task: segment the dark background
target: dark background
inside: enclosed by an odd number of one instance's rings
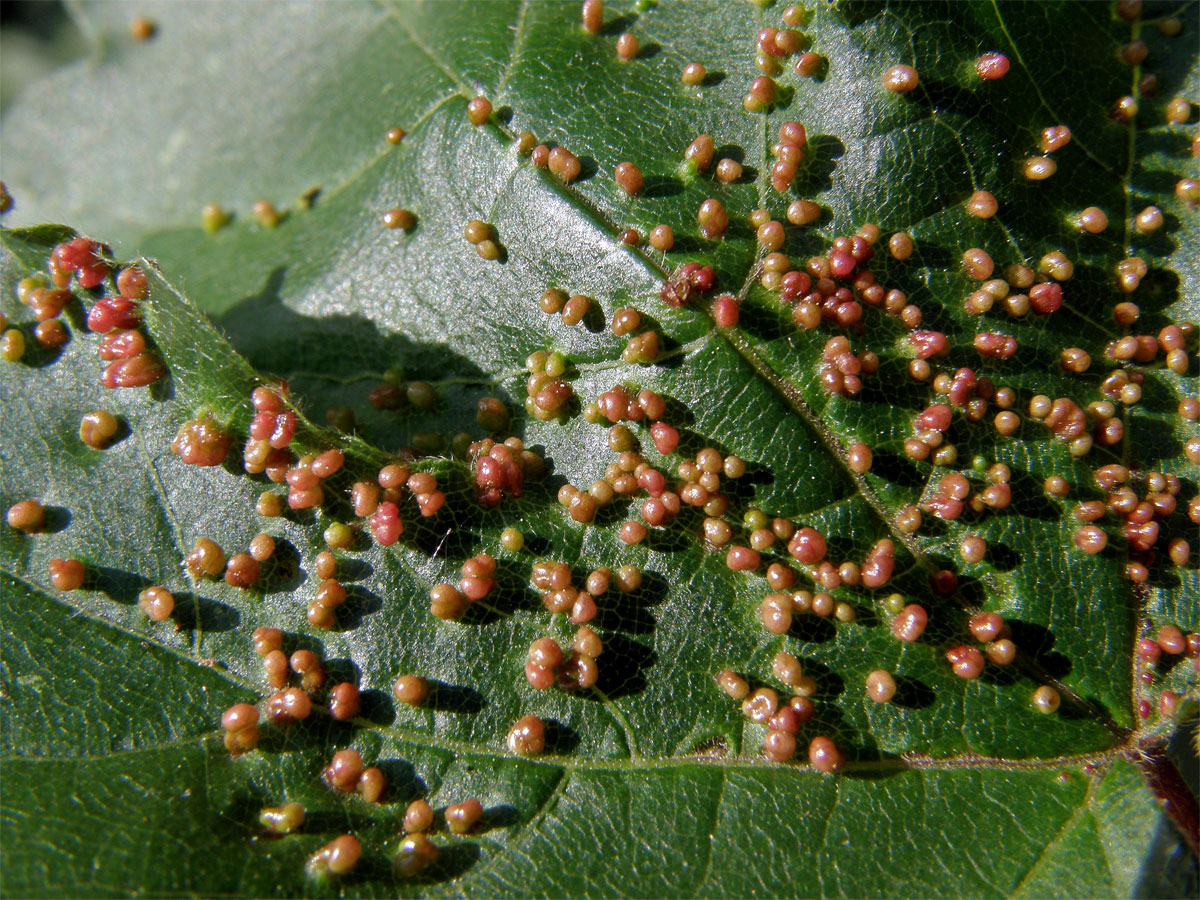
[[[0,112],[7,108],[26,83],[43,76],[63,64],[82,57],[86,52],[86,41],[61,0],[3,0],[0,4]]]

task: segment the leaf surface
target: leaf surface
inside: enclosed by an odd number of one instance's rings
[[[802,30],[828,67],[818,79],[784,72],[769,116],[743,110],[759,28],[781,26],[779,7],[666,3],[610,10],[601,36],[580,29],[578,3],[234,5],[215,17],[204,3],[138,6],[159,28],[146,44],[128,37],[129,6],[83,6],[95,57],[32,89],[5,119],[3,176],[18,205],[5,224],[63,221],[113,243],[118,256],[156,259],[144,325],[172,375],[153,388],[107,392],[79,303],[67,311],[73,339],[60,351],[2,365],[0,500],[38,496],[51,512],[45,535],[3,531],[4,697],[6,894],[285,893],[658,896],[1128,894],[1141,885],[1159,817],[1130,757],[1172,726],[1156,714],[1161,690],[1195,690],[1192,660],[1160,665],[1146,686],[1133,647],[1164,624],[1200,626],[1196,557],[1172,567],[1164,545],[1196,533],[1185,512],[1198,476],[1183,447],[1197,432],[1176,406],[1197,393],[1194,359],[1184,375],[1144,364],[1141,402],[1119,407],[1125,439],[1078,458],[1025,411],[1035,393],[1093,403],[1110,369],[1116,262],[1135,253],[1148,261],[1135,335],[1200,315],[1196,213],[1172,193],[1179,178],[1196,175],[1191,125],[1160,125],[1168,98],[1197,91],[1195,3],[1129,25],[1100,4],[845,4],[813,9]],[[682,437],[679,455],[657,454],[644,423],[631,425],[647,460],[667,472],[706,445],[747,460],[747,476],[724,482],[736,543],[748,542],[751,509],[823,532],[833,561],[861,562],[879,539],[895,541],[898,573],[884,589],[838,588],[855,621],[798,614],[787,635],[768,634],[757,618],[767,579],[728,570],[724,553],[704,544],[696,508],[631,548],[616,533],[642,502],[617,501],[582,526],[554,501],[562,483],[587,489],[614,460],[604,429],[578,410],[617,383],[658,391]],[[1010,438],[958,411],[947,435],[958,460],[941,468],[905,455],[916,414],[941,397],[907,373],[913,352],[900,319],[869,306],[850,343],[880,360],[857,397],[832,396],[821,385],[822,350],[837,328],[797,329],[787,304],[765,288],[749,211],[764,206],[779,220],[796,197],[821,203],[819,223],[788,228],[784,249],[798,268],[868,221],[883,230],[870,266],[879,284],[901,290],[952,347],[935,372],[968,367],[1015,392],[1022,425]],[[299,449],[345,448],[348,460],[323,510],[264,520],[253,509],[267,482],[240,471],[251,389],[265,374],[285,377],[313,422],[332,404],[355,409],[356,438],[304,425]],[[348,485],[435,432],[444,449],[418,465],[437,474],[449,501],[428,521],[404,501],[405,539],[386,550],[362,533],[339,563],[350,598],[330,633],[307,624],[324,527],[351,518]],[[269,694],[249,635],[274,625],[364,692],[359,719],[265,730],[261,749],[232,761],[220,743],[219,715],[230,703]],[[569,646],[574,628],[544,608],[528,574],[540,558],[568,560],[578,583],[596,566],[639,565],[643,587],[599,597],[600,681],[591,692],[533,691],[522,674],[529,643],[546,634]],[[1092,557],[1073,547],[1075,502],[1103,498],[1092,472],[1107,462],[1178,475],[1182,487],[1145,588],[1126,580],[1129,551],[1111,514],[1108,549]],[[771,659],[793,652],[816,682],[816,714],[798,736],[830,735],[851,761],[836,778],[759,757],[763,734],[711,680],[724,667],[785,693]],[[449,452],[454,434],[482,437],[474,406],[485,395],[504,399],[519,436],[549,462],[549,478],[491,511],[474,503],[469,465]],[[984,247],[1003,271],[1061,250],[1075,265],[1053,316],[969,315],[962,301],[976,287],[958,262],[969,247]],[[435,808],[478,795],[486,826],[469,837],[437,836],[444,855],[424,878],[399,879],[389,867],[406,801],[427,794]],[[994,462],[1012,469],[1012,505],[902,532],[900,510],[930,501],[943,473],[962,472],[979,493]],[[188,578],[179,561],[201,535],[236,553],[265,530],[280,546],[256,591]],[[964,681],[944,661],[978,609],[1003,615],[1022,654],[1018,665]],[[459,623],[431,617],[427,591],[480,551],[498,559],[498,590]],[[686,260],[707,263],[742,304],[737,328],[715,328],[704,299],[676,309],[658,299],[664,279]],[[524,415],[527,356],[561,351],[578,405],[550,424]],[[60,229],[5,231],[2,310],[30,336],[31,316],[15,302],[15,282],[44,267]],[[390,801],[377,808],[327,790],[319,776],[332,751],[352,745],[389,776]],[[188,468],[168,448],[181,423],[206,413],[239,437],[224,466]],[[364,862],[340,884],[306,882],[303,860],[322,843],[347,830],[364,840]],[[637,306],[664,346],[655,365],[626,364],[607,322],[621,306]],[[771,190],[771,146],[781,122],[803,121],[809,141],[791,193]],[[388,374],[436,386],[434,410],[375,411],[366,397]],[[567,186],[515,150],[524,130],[579,156],[585,175]],[[684,148],[703,131],[746,172],[729,186],[682,164]],[[930,609],[930,630],[914,645],[893,639],[883,598],[894,590]],[[1031,183],[1018,173],[1045,126],[1071,126],[1053,178]],[[508,726],[529,712],[552,724],[546,755],[523,761],[504,749]],[[258,832],[257,810],[290,798],[305,803],[302,833],[271,841]],[[127,430],[104,452],[79,443],[78,417],[94,407],[118,412]],[[588,318],[572,327],[537,306],[547,286],[594,298]],[[1112,120],[1111,106],[1151,69],[1161,82],[1132,125]],[[86,589],[61,595],[48,584],[47,561],[71,554],[88,564]],[[135,600],[152,583],[177,594],[176,626],[149,623]],[[425,709],[394,703],[391,682],[405,672],[427,676],[435,688]],[[488,263],[462,239],[465,222],[490,222],[506,255]],[[733,223],[722,241],[700,236],[695,210],[718,196]],[[671,253],[619,244],[618,230],[673,227]],[[922,87],[906,96],[883,90],[880,76],[898,61],[917,67]],[[988,360],[971,347],[980,330],[1017,338],[1013,360]],[[876,668],[897,674],[897,698],[872,704],[862,685]],[[974,74],[976,56],[1003,50],[1013,69],[997,83]],[[642,197],[625,197],[611,173],[629,159],[646,175]],[[1104,207],[1112,224],[1102,235],[1082,234],[1073,223],[1083,205]],[[995,193],[1000,213],[973,219],[963,204],[979,188]],[[1064,697],[1057,715],[1037,713],[1029,697],[1044,682]],[[1071,376],[1057,362],[1068,345],[1090,352],[1091,370]],[[498,111],[483,128],[468,124],[465,105],[479,93]],[[200,228],[200,207],[215,202],[234,213],[214,234]],[[382,228],[382,212],[399,205],[416,213],[415,230]],[[1150,46],[1146,65],[1129,68],[1115,53],[1135,37]],[[1130,218],[1153,202],[1167,225],[1142,236]],[[916,238],[911,259],[892,259],[885,239],[901,229]],[[258,225],[250,209],[265,197],[285,213],[277,228]],[[848,447],[862,440],[875,452],[868,474],[851,471]],[[613,42],[626,29],[642,42],[638,59],[620,61]],[[985,559],[965,563],[958,548],[968,534],[987,539]],[[682,86],[678,72],[693,59],[709,67],[705,85]],[[957,572],[960,588],[942,597],[928,581],[941,568]],[[526,551],[505,551],[498,536],[509,525],[525,533]],[[1160,36],[1153,21],[1179,15],[1185,36]],[[1072,485],[1065,501],[1042,491],[1050,474]],[[780,541],[764,555],[797,569]],[[394,125],[409,132],[395,147],[382,137]]]

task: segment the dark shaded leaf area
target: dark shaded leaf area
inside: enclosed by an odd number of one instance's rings
[[[77,10],[92,57],[32,87],[4,119],[1,174],[14,201],[3,231],[0,367],[0,504],[19,507],[0,532],[3,895],[1191,896],[1197,889],[1190,733],[1199,652],[1197,350],[1200,287],[1197,4],[613,2],[586,28],[579,3],[93,4]],[[53,294],[51,255],[76,233],[37,223],[62,222],[107,244],[89,262],[57,251],[67,294]],[[352,749],[373,773],[339,791],[322,774],[336,752]],[[263,808],[301,804],[304,823],[282,836],[259,823]],[[146,297],[119,311],[120,277],[133,264],[146,275]],[[200,538],[221,548],[212,575],[183,565]],[[112,414],[116,431],[85,443],[80,420],[93,410]],[[224,729],[221,715],[237,703],[257,704],[258,725]],[[405,837],[405,811],[424,798],[434,813],[419,837]]]

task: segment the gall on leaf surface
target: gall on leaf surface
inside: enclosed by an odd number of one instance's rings
[[[761,30],[784,28],[782,4],[609,4],[599,34],[583,29],[577,2],[228,7],[218,18],[202,3],[81,7],[95,57],[32,86],[4,116],[2,177],[16,204],[4,220],[0,312],[29,339],[25,357],[0,368],[3,507],[36,496],[48,512],[40,534],[1,531],[5,894],[685,895],[1190,895],[1196,859],[1154,795],[1187,809],[1154,749],[1177,728],[1159,709],[1163,691],[1195,696],[1195,657],[1138,654],[1165,626],[1200,629],[1195,527],[1186,514],[1199,477],[1186,447],[1199,433],[1178,403],[1197,396],[1194,333],[1184,369],[1105,356],[1115,340],[1200,319],[1197,214],[1175,185],[1196,176],[1195,117],[1168,122],[1172,97],[1197,97],[1196,8],[1146,7],[1131,23],[1104,4],[838,4],[808,9],[766,112],[746,111]],[[722,479],[730,543],[715,551],[693,506],[631,546],[617,535],[648,497],[618,498],[581,524],[556,501],[564,482],[586,492],[615,459],[606,429],[582,410],[617,384],[662,395],[679,447],[660,455],[646,420],[623,423],[671,488],[678,465],[708,446],[746,461],[745,475]],[[38,223],[58,221],[109,243],[119,260],[145,259],[144,332],[170,374],[150,387],[108,390],[85,313],[98,296],[76,288],[64,347],[40,350],[16,290],[72,232]],[[925,382],[910,377],[912,319],[863,303],[861,325],[797,327],[791,301],[762,283],[769,266],[749,215],[759,208],[785,227],[782,251],[797,270],[870,222],[881,230],[866,268],[921,312],[920,329],[946,338]],[[881,540],[896,546],[889,583],[828,590],[838,616],[795,611],[782,635],[762,627],[769,562],[796,568],[795,590],[821,591],[776,537],[754,572],[729,570],[728,547],[753,544],[759,512],[823,534],[830,562],[865,564]],[[270,481],[241,471],[253,387],[282,377],[302,414],[294,450],[346,452],[320,507],[267,518],[253,510]],[[315,650],[327,673],[317,708],[339,682],[361,687],[359,716],[262,727],[258,748],[232,759],[222,743],[221,712],[273,694],[250,636],[260,626],[283,629],[285,650]],[[639,566],[641,587],[597,595],[598,681],[590,690],[534,689],[524,675],[529,644],[548,635],[567,651],[577,629],[545,608],[529,574],[539,559],[568,560],[577,588],[596,567]],[[1140,498],[1153,471],[1179,479],[1177,509],[1163,515],[1147,582],[1129,581],[1130,540],[1114,512],[1095,522],[1110,538],[1094,556],[1075,547],[1075,504],[1106,498],[1093,473],[1105,463],[1129,467]],[[712,681],[722,668],[790,697],[771,664],[781,650],[801,660],[813,706],[788,764],[761,757],[766,731]],[[349,487],[418,445],[414,470],[436,474],[446,505],[428,518],[405,496],[400,539],[381,548],[349,507]],[[1009,316],[1003,298],[974,313],[964,252],[986,250],[998,276],[1061,252],[1074,267],[1053,313]],[[1119,368],[1142,378],[1136,404],[1113,401],[1124,435],[1079,457],[1028,412],[1033,396],[1068,397],[1084,411]],[[1018,428],[1002,435],[995,394],[978,423],[956,407],[940,446],[916,461],[904,449],[923,410],[950,400],[933,383],[964,368],[1014,393]],[[547,461],[547,478],[481,507],[459,436],[519,437]],[[405,807],[421,796],[437,809],[478,797],[484,816],[469,834],[433,833],[438,860],[415,876],[393,869]],[[250,590],[188,576],[180,562],[202,535],[234,556],[265,530],[277,548]],[[945,660],[979,610],[1003,616],[1020,659],[962,679]],[[481,552],[496,558],[495,588],[456,622],[430,616],[428,592]],[[337,521],[358,527],[336,564],[347,595],[328,630],[309,624],[324,533]],[[574,399],[547,422],[525,412],[528,356],[559,353]],[[236,437],[223,466],[186,466],[169,448],[181,425],[206,415]],[[381,804],[329,789],[320,777],[334,752],[352,747],[390,782]],[[840,335],[879,363],[855,394],[827,390],[827,341]],[[347,831],[362,841],[362,860],[342,881],[309,881],[305,860]],[[653,363],[625,362],[610,317],[632,305],[661,347]],[[679,306],[662,301],[663,284],[689,261],[713,267],[717,286]],[[522,131],[579,159],[580,175],[568,183],[518,151]],[[779,127],[801,122],[807,137],[787,191],[772,187]],[[969,483],[964,513],[907,531],[908,507],[951,509],[940,479],[956,472]],[[702,133],[743,171],[729,184],[684,162],[685,149]],[[544,752],[517,757],[505,742],[512,724],[530,713],[547,723]],[[287,801],[304,805],[305,823],[286,838],[264,839],[258,814]],[[892,592],[930,613],[918,641],[892,636]],[[107,408],[122,426],[102,450],[78,440],[81,416]],[[539,307],[549,287],[593,300],[578,325]],[[82,587],[64,594],[50,584],[48,560],[72,557],[88,567]],[[1009,467],[1010,503],[971,510],[996,462]],[[808,765],[809,741],[827,735],[847,760],[833,777]],[[151,623],[136,600],[152,584],[175,595],[172,620]],[[505,433],[487,433],[474,417],[483,397],[503,400],[512,418]],[[702,235],[696,213],[712,197],[730,218],[720,239]],[[486,259],[462,237],[471,219],[490,223],[498,258]],[[395,703],[391,686],[411,673],[431,686],[422,705]],[[732,326],[716,329],[708,304],[727,291],[739,304]],[[974,340],[985,332],[1016,339],[1011,357],[982,355]],[[1131,294],[1118,289],[1119,263],[1136,255],[1147,269]],[[896,64],[920,73],[915,90],[889,92],[882,78]],[[865,679],[880,668],[894,675],[896,694],[873,703]],[[1003,78],[980,78],[975,61],[997,51],[1011,61]],[[798,199],[819,203],[820,219],[793,226],[786,211]],[[328,408],[353,411],[353,436],[326,428]],[[632,197],[612,177],[629,160],[644,182]],[[981,219],[966,208],[977,190],[993,194],[997,212]],[[1085,207],[1104,210],[1108,227],[1095,234],[1078,226]],[[1062,697],[1051,715],[1031,702],[1042,683]],[[1088,352],[1087,372],[1064,371],[1063,348]],[[1025,178],[1027,159],[1053,158],[1050,178]],[[1134,217],[1153,204],[1164,225],[1142,234]],[[665,254],[645,242],[659,223],[675,234]],[[1042,130],[1066,125],[1071,139],[1044,150]],[[1118,57],[1136,39],[1150,51],[1136,67]],[[897,231],[914,239],[905,260],[886,249]],[[413,228],[384,227],[391,209],[411,210]],[[466,107],[481,95],[493,114],[474,126]],[[148,41],[129,35],[135,14],[156,24]],[[982,560],[959,552],[970,535],[987,542]],[[800,51],[822,58],[809,75],[793,71]],[[947,595],[929,584],[941,569],[958,576]],[[1181,566],[1166,551],[1180,537],[1193,545]],[[1139,305],[1135,323],[1113,319],[1119,302]],[[621,33],[638,37],[636,56],[617,55]],[[1121,122],[1120,99],[1137,95],[1137,117]],[[1042,489],[1049,476],[1066,479],[1065,499]],[[848,457],[857,443],[872,450],[868,469]],[[699,84],[680,78],[692,62],[706,67]],[[279,213],[268,225],[254,210],[264,199]],[[504,528],[522,532],[522,549],[506,548]]]

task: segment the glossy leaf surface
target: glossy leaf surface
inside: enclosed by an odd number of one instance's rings
[[[825,63],[817,78],[797,77],[786,60],[769,115],[743,109],[760,28],[781,26],[782,6],[679,3],[608,9],[600,36],[580,28],[578,3],[237,5],[214,17],[206,4],[83,7],[95,58],[33,88],[5,120],[2,176],[17,202],[5,225],[61,221],[111,243],[118,257],[155,259],[144,328],[172,374],[152,388],[108,391],[83,314],[98,295],[77,289],[66,347],[1,364],[4,506],[34,495],[50,510],[46,534],[2,532],[6,894],[277,893],[650,896],[1187,894],[1195,867],[1131,759],[1173,728],[1157,711],[1162,690],[1195,691],[1195,659],[1164,656],[1145,684],[1134,644],[1166,624],[1197,630],[1196,527],[1186,516],[1198,474],[1184,447],[1198,432],[1177,405],[1197,393],[1194,334],[1182,375],[1155,361],[1127,366],[1142,379],[1139,403],[1117,405],[1125,437],[1078,458],[1027,411],[1034,394],[1099,402],[1109,342],[1200,316],[1196,211],[1173,193],[1180,178],[1195,177],[1194,122],[1166,124],[1166,102],[1197,90],[1194,5],[1128,24],[1104,4],[846,4],[813,8],[800,29]],[[617,383],[658,391],[682,437],[678,454],[659,455],[644,423],[629,423],[648,462],[668,473],[706,445],[747,461],[747,475],[723,481],[736,543],[748,543],[751,509],[823,532],[833,561],[862,563],[879,539],[896,543],[896,575],[884,589],[835,588],[855,621],[799,613],[781,637],[759,624],[767,561],[796,566],[778,541],[755,573],[731,572],[692,508],[633,548],[617,537],[646,495],[605,506],[590,525],[573,522],[554,498],[564,482],[586,490],[617,456],[581,409]],[[934,373],[968,368],[1015,392],[1020,429],[1002,438],[993,401],[977,423],[958,410],[946,437],[958,459],[939,468],[905,455],[916,415],[943,396],[910,376],[910,328],[868,303],[859,328],[797,329],[789,305],[761,284],[763,251],[746,216],[765,207],[777,221],[798,197],[821,204],[819,223],[787,227],[785,250],[797,268],[870,221],[883,233],[867,266],[950,339]],[[303,425],[299,450],[341,446],[348,455],[323,508],[266,520],[253,507],[268,482],[241,471],[251,388],[281,375],[313,422],[332,404],[354,409],[357,438]],[[364,692],[360,718],[265,729],[259,750],[232,760],[220,742],[220,712],[269,692],[249,634],[274,625]],[[352,517],[348,486],[436,433],[443,448],[416,465],[437,474],[448,504],[429,520],[406,498],[401,543],[379,548],[364,526],[338,565],[350,597],[331,632],[307,623],[324,528]],[[548,634],[568,646],[575,628],[543,607],[529,568],[545,557],[570,562],[578,586],[594,567],[637,564],[646,574],[638,591],[599,596],[600,680],[589,692],[533,691],[522,672],[530,642]],[[1103,498],[1094,470],[1117,462],[1179,478],[1178,509],[1165,516],[1149,582],[1135,588],[1118,516],[1103,519],[1110,546],[1094,557],[1074,547],[1076,502]],[[505,401],[517,435],[547,460],[549,477],[491,511],[475,503],[470,465],[449,451],[456,433],[484,437],[474,410],[485,395]],[[771,667],[781,649],[798,656],[815,682],[815,716],[798,733],[798,763],[770,764],[759,755],[764,734],[711,679],[723,667],[787,694]],[[978,246],[1003,270],[1061,251],[1075,264],[1051,316],[968,313],[963,252]],[[474,835],[436,834],[441,860],[415,880],[392,873],[405,803],[426,794],[436,809],[476,795],[487,812]],[[1012,469],[1012,504],[902,531],[902,508],[930,502],[944,473],[963,472],[978,495],[997,461]],[[201,535],[236,553],[265,530],[280,548],[253,592],[187,576],[180,561]],[[972,681],[955,676],[944,658],[979,609],[1002,614],[1023,656]],[[497,590],[457,623],[431,617],[427,591],[480,551],[498,559]],[[16,302],[15,283],[44,268],[61,230],[6,231],[1,309],[31,340],[32,316]],[[529,353],[562,352],[575,396],[569,415],[545,424],[523,413]],[[719,287],[741,300],[737,327],[716,328],[705,297],[677,309],[659,299],[665,278],[691,260],[714,266]],[[330,791],[319,776],[333,751],[352,745],[392,783],[382,806]],[[187,467],[168,448],[182,422],[207,413],[237,437],[223,466]],[[858,396],[833,396],[821,385],[822,350],[836,333],[879,360]],[[621,306],[636,306],[664,347],[655,364],[626,363],[608,322]],[[363,840],[364,860],[342,881],[307,881],[306,856],[343,831]],[[770,187],[776,131],[789,119],[806,125],[805,156],[789,193]],[[385,378],[431,382],[439,397],[432,410],[373,410],[366,398]],[[520,131],[578,155],[584,175],[567,185],[516,150]],[[746,173],[728,186],[684,164],[685,148],[702,131]],[[893,638],[884,599],[894,590],[929,609],[930,629],[912,645]],[[508,726],[529,712],[551,723],[548,752],[530,761],[506,751]],[[1044,182],[1020,175],[1044,128],[1063,124],[1073,133]],[[304,803],[309,819],[295,836],[264,838],[256,813],[286,799]],[[121,438],[101,452],[78,441],[79,416],[98,407],[120,415]],[[589,317],[571,327],[538,306],[548,286],[593,298]],[[804,763],[813,736],[829,735],[850,760],[842,774],[824,777]],[[88,564],[84,589],[63,595],[48,584],[47,561],[66,555]],[[136,601],[150,583],[176,593],[175,625],[150,623]],[[720,198],[732,222],[723,240],[703,238],[695,214],[707,197]],[[468,219],[490,222],[505,256],[486,262],[462,237]],[[393,702],[392,681],[413,672],[434,684],[425,709]],[[672,226],[672,252],[621,245],[618,230]],[[882,74],[897,62],[915,66],[922,86],[905,95],[883,89]],[[1141,256],[1150,272],[1130,297],[1115,288],[1119,260]],[[986,359],[972,344],[986,330],[1016,338],[1013,359]],[[863,684],[874,669],[896,673],[894,701],[871,703]],[[1013,65],[1001,81],[980,80],[973,61],[998,49]],[[643,194],[627,198],[611,176],[628,159],[645,175]],[[964,210],[973,190],[993,192],[1000,212],[986,221]],[[1108,211],[1108,231],[1081,234],[1076,217],[1089,204]],[[1038,713],[1030,696],[1047,682],[1064,698],[1058,714]],[[1093,366],[1080,376],[1058,366],[1063,347],[1086,349]],[[1165,226],[1141,235],[1131,218],[1150,203],[1162,207]],[[472,127],[464,111],[477,94],[497,110],[488,125]],[[233,217],[211,234],[201,226],[201,207],[218,203]],[[416,214],[413,230],[383,228],[382,213],[399,206]],[[875,453],[869,473],[852,471],[848,448],[861,440]],[[1131,124],[1110,115],[1133,84],[1141,110]],[[913,235],[916,252],[898,261],[885,248],[895,231]],[[265,198],[284,213],[277,227],[257,223],[251,208]],[[983,561],[965,562],[958,548],[972,534],[988,541]],[[638,58],[620,61],[614,47],[623,30],[639,36]],[[928,581],[941,568],[957,572],[959,589],[941,596]],[[1165,545],[1181,536],[1193,544],[1185,566],[1171,565]],[[128,36],[134,11],[157,22],[151,41]],[[693,60],[709,68],[704,85],[682,85],[679,70]],[[1136,38],[1150,47],[1141,67],[1116,58]],[[1135,325],[1113,324],[1114,304],[1139,303]],[[527,549],[504,550],[500,531],[521,529]],[[1070,482],[1066,500],[1042,491],[1051,474]],[[1184,34],[1167,38],[1155,23],[1174,12]],[[1151,70],[1160,80],[1154,97],[1135,86]]]

